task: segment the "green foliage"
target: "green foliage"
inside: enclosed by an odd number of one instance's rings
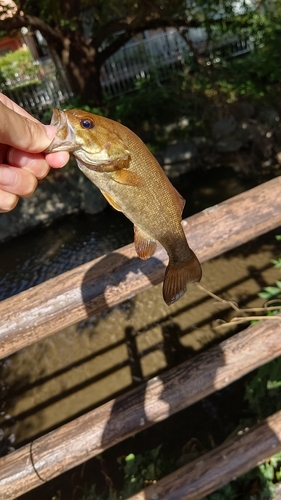
[[[87,486],[84,487],[84,491],[83,496],[78,500],[117,500],[115,494],[113,497],[111,494],[105,493],[100,494],[96,492],[96,485],[91,485],[88,490]]]
[[[204,499],[201,500],[236,500],[237,498],[237,494],[235,490],[231,484],[229,484],[222,488],[218,491],[210,495]]]
[[[205,14],[203,24],[209,35],[204,53],[196,54],[195,50],[193,56],[186,59],[182,85],[191,100],[198,97],[204,101],[204,97],[210,102],[221,108],[225,105],[246,98],[254,103],[258,103],[265,100],[276,103],[276,96],[281,90],[281,67],[280,63],[281,53],[280,37],[281,31],[281,1],[277,0],[274,4],[274,10],[271,2],[263,2],[263,10],[253,9],[245,6],[243,15],[234,15],[235,9],[234,2],[224,2],[224,12],[221,12],[221,24],[211,19],[213,10],[210,3],[203,1],[205,8]],[[232,57],[230,46],[237,40],[243,40],[251,43],[253,50],[242,57]],[[221,10],[221,2],[217,2],[216,9]],[[218,19],[218,11],[215,19]]]
[[[276,286],[268,286],[264,287],[263,291],[259,293],[258,294],[259,297],[267,300],[271,300],[277,297],[281,294],[281,281],[279,280],[275,282]],[[276,261],[276,267],[281,267],[280,262],[278,261]]]
[[[281,259],[280,257],[276,259],[273,259],[272,262],[273,263],[275,268],[280,269],[281,269]],[[281,235],[277,235],[276,238],[277,241],[281,241]]]
[[[183,108],[181,97],[172,85],[157,85],[154,81],[144,80],[139,81],[136,85],[136,92],[122,98],[118,99],[115,106],[112,106],[112,118],[119,120],[132,128],[136,127],[138,122],[143,126],[148,126],[152,127],[161,124],[170,123],[178,117]],[[180,93],[180,88],[177,89]]]
[[[275,260],[272,260],[272,262],[276,268],[281,269],[281,258],[279,258]]]
[[[99,107],[87,104],[84,100],[79,97],[75,97],[71,99],[71,100],[65,107],[65,109],[79,109],[84,110],[87,112],[93,113],[98,115],[107,116],[108,112],[106,105],[102,107]]]
[[[104,492],[101,494],[97,493],[95,484],[89,488],[85,486],[83,495],[78,500],[124,500],[130,497],[148,485],[171,472],[174,468],[174,460],[166,461],[161,455],[161,446],[156,447],[158,448],[146,451],[142,454],[136,454],[130,453],[124,458],[119,458],[118,461],[124,480],[123,489],[119,492],[115,490]]]
[[[268,286],[264,287],[263,291],[259,293],[258,294],[259,297],[264,299],[267,301],[272,301],[275,299],[279,298],[281,294],[281,280],[277,280],[275,283],[276,286]],[[272,264],[273,263],[275,268],[280,269],[281,267],[281,258],[276,259],[272,260]],[[277,241],[281,241],[281,235],[277,235],[276,238]],[[272,312],[274,313],[275,314],[280,311],[277,310]],[[270,312],[267,313],[270,314]]]
[[[199,103],[196,97],[191,101],[182,88],[182,77],[174,74],[170,81],[163,84],[156,84],[155,81],[143,79],[137,82],[135,91],[128,94],[111,99],[105,99],[103,106],[98,107],[89,105],[84,99],[76,98],[71,100],[66,106],[68,109],[75,108],[83,109],[92,113],[108,117],[124,124],[141,136],[145,142],[154,152],[160,149],[174,139],[185,138],[194,134],[203,132],[205,118],[209,120],[207,109],[204,112],[204,102]],[[183,116],[188,116],[187,124],[184,127],[176,125],[172,132],[166,126],[172,123],[176,123]],[[200,106],[200,111],[199,116],[193,113],[194,106]]]
[[[280,38],[281,0],[263,0],[261,8],[253,2],[198,0],[189,3],[184,0],[156,0],[152,2],[136,2],[132,0],[112,0],[104,1],[78,0],[74,2],[43,0],[27,0],[23,3],[17,0],[18,11],[14,14],[12,22],[9,18],[0,20],[0,30],[10,33],[15,29],[19,29],[24,25],[34,30],[39,29],[46,39],[49,45],[61,60],[68,73],[69,80],[76,92],[80,91],[88,99],[99,99],[91,92],[91,88],[97,89],[98,85],[92,81],[99,78],[99,69],[106,60],[133,37],[146,30],[153,30],[170,27],[177,28],[188,40],[190,56],[186,65],[192,70],[195,81],[201,78],[199,72],[203,70],[205,85],[215,85],[225,93],[231,93],[231,88],[239,95],[243,95],[247,92],[256,97],[272,93],[271,84],[279,88],[280,76]],[[229,60],[227,44],[238,36],[250,40],[258,50],[253,52],[248,64]],[[201,27],[207,35],[205,53],[199,53],[189,37],[190,28]],[[134,56],[134,61],[141,56],[138,50]],[[218,48],[223,42],[225,51]],[[75,74],[80,72],[78,79],[72,70],[76,68]],[[170,110],[172,105],[175,93],[171,98]],[[165,105],[161,108],[165,114]]]
[[[19,86],[23,82],[30,81],[28,82],[33,82],[37,80],[37,76],[40,68],[33,60],[30,51],[27,49],[20,49],[13,52],[9,52],[0,58],[0,84],[5,85],[9,85],[9,87],[15,86]]]
[[[258,368],[256,373],[246,385],[245,398],[248,404],[249,410],[255,421],[262,419],[281,409],[281,357],[280,357]]]
[[[121,492],[113,491],[98,493],[95,484],[89,487],[85,485],[83,494],[78,500],[125,500],[138,492],[147,485],[154,482],[173,471],[175,467],[173,461],[168,462],[164,460],[160,453],[161,446],[140,455],[129,454],[124,458],[118,460],[124,477],[124,485]],[[281,478],[281,453],[278,453],[261,465],[238,478],[216,492],[201,500],[236,500],[240,498],[251,500],[266,500],[273,498],[274,490],[274,483]]]
[[[193,53],[187,55],[183,68],[171,74],[169,81],[161,83],[159,68],[154,68],[149,77],[140,80],[136,83],[135,92],[113,99],[106,99],[102,108],[90,108],[83,100],[75,99],[79,107],[112,118],[125,124],[137,132],[147,132],[144,138],[146,142],[153,143],[156,149],[175,139],[196,136],[210,136],[210,129],[213,122],[225,115],[232,114],[235,103],[243,101],[254,104],[257,111],[269,105],[279,109],[275,98],[281,92],[281,47],[280,43],[281,7],[281,0],[277,0],[274,5],[274,10],[270,9],[267,1],[263,2],[263,12],[254,11],[245,6],[241,15],[235,15],[235,2],[207,2],[203,1],[196,2],[196,9],[191,6],[187,7],[194,18],[210,33],[205,52],[200,54],[200,64]],[[230,57],[228,45],[237,38],[250,41],[255,50],[241,57]],[[177,123],[181,117],[188,117],[188,124],[183,131],[180,127],[167,134],[165,124]],[[216,22],[220,11],[221,23]],[[216,21],[211,17],[216,14]]]
[[[173,467],[173,463],[167,463],[160,455],[161,445],[156,448],[148,451],[141,455],[130,454],[125,458],[124,475],[124,486],[120,495],[120,499],[125,500],[145,487],[145,485],[150,484],[172,471]],[[119,464],[122,464],[121,459]]]

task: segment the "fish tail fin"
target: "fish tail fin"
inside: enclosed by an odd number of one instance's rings
[[[170,261],[166,269],[163,286],[163,297],[166,303],[170,305],[179,299],[185,292],[188,284],[194,282],[199,282],[202,276],[201,266],[196,256],[192,250],[190,250],[190,256],[185,262],[177,263]]]

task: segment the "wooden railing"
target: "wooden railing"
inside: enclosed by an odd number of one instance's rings
[[[153,425],[245,375],[257,367],[281,355],[281,317],[277,316],[273,321],[259,323],[238,334],[123,395],[112,400],[30,443],[0,459],[0,498],[10,500],[36,487],[92,457],[128,437]],[[140,261],[135,255],[133,244],[106,255],[8,299],[0,303],[0,357],[4,357],[94,313],[115,305],[162,280],[167,261],[165,251],[159,245],[154,257],[146,261]],[[131,498],[135,500],[146,499],[199,499],[281,450],[281,413],[277,413],[244,434],[236,437],[163,479]],[[202,262],[221,254],[279,226],[281,222],[281,178],[277,178],[184,220],[184,227],[190,244]]]

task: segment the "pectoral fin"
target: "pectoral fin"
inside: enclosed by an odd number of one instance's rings
[[[124,169],[116,171],[111,176],[114,181],[120,184],[134,186],[139,187],[145,184],[142,178],[137,174],[128,170],[122,170]]]
[[[121,207],[115,201],[108,193],[102,190],[101,191],[101,192],[108,202],[114,209],[118,211],[122,211]]]
[[[138,228],[139,227],[134,226],[134,238],[135,248],[137,253],[140,258],[145,260],[149,258],[155,253],[156,247],[157,246],[156,241],[152,239],[146,234]]]

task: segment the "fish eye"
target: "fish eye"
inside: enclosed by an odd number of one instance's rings
[[[84,128],[89,130],[90,129],[94,128],[94,124],[95,125],[93,120],[89,118],[85,118],[87,119],[82,119],[80,122],[81,126]]]

